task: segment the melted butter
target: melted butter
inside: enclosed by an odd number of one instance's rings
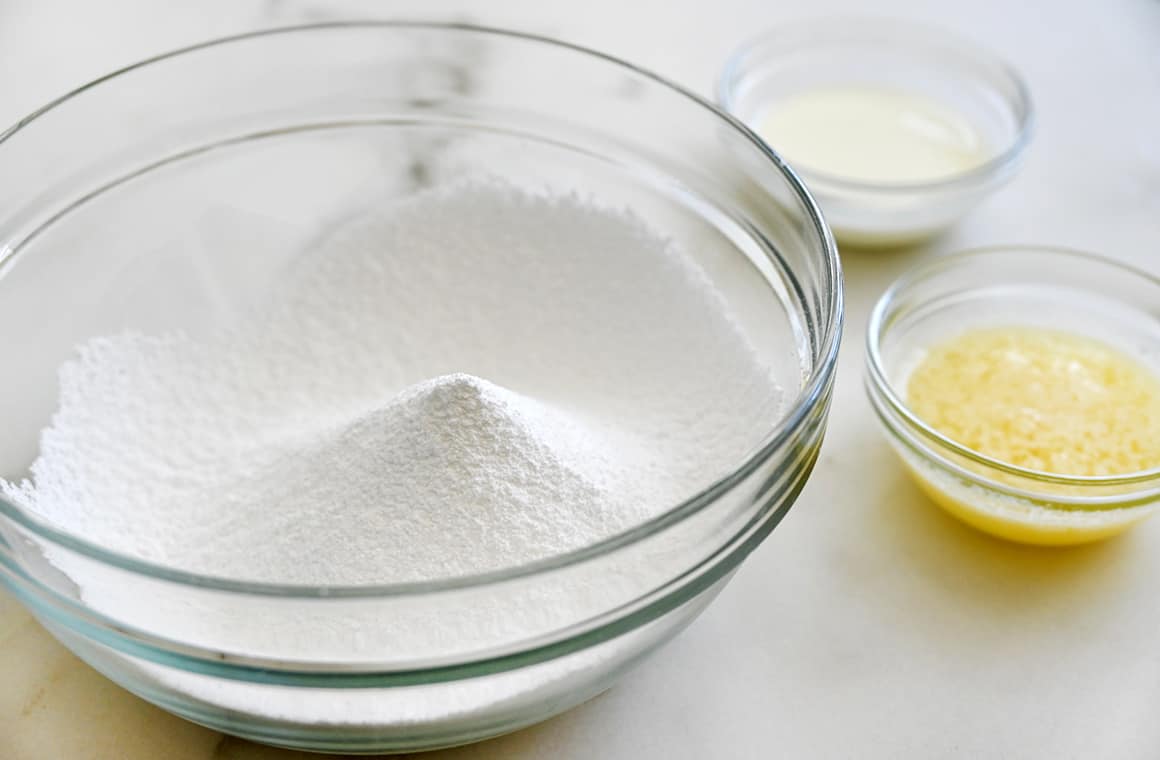
[[[1067,475],[1122,475],[1160,466],[1160,376],[1115,348],[1091,339],[1057,331],[1022,327],[971,331],[931,349],[908,378],[906,392],[909,408],[929,425],[964,446],[995,459],[1032,470]],[[1114,536],[1152,514],[1155,506],[1130,509],[1079,509],[1052,502],[1053,495],[1073,493],[1075,487],[1045,483],[1038,488],[1043,497],[1033,502],[970,484],[921,459],[906,455],[902,457],[919,485],[938,506],[967,523],[993,535],[1024,543],[1056,546],[1083,543]],[[986,476],[1019,487],[1023,484],[1001,473],[987,471]]]
[[[916,415],[958,443],[996,459],[1028,469],[1063,475],[1122,475],[1160,466],[1160,377],[1130,357],[1102,343],[1073,334],[1033,328],[1006,328],[971,331],[931,350],[908,379],[907,403]]]

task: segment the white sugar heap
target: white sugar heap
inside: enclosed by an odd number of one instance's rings
[[[781,395],[706,278],[693,262],[632,217],[567,198],[534,197],[504,186],[478,185],[425,194],[347,223],[290,267],[273,301],[230,329],[206,336],[125,334],[92,340],[61,371],[61,402],[28,482],[0,485],[6,493],[64,528],[117,550],[182,569],[249,580],[332,585],[416,580],[472,573],[525,563],[592,543],[670,507],[737,463],[780,412]]]

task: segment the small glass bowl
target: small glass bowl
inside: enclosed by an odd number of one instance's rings
[[[1160,468],[1114,476],[1068,476],[1015,467],[960,445],[923,422],[906,405],[905,390],[909,374],[921,359],[925,349],[971,329],[1008,326],[1050,328],[1100,340],[1160,374],[1160,280],[1114,261],[1072,250],[1029,247],[992,247],[936,257],[897,281],[880,299],[870,317],[867,335],[866,390],[890,443],[919,486],[943,509],[974,527],[1006,539],[1038,545],[1072,545],[1114,536],[1154,513],[1160,503]]]
[[[825,174],[795,163],[792,156],[785,156],[817,198],[838,241],[856,246],[877,247],[914,243],[942,231],[1015,175],[1032,133],[1033,109],[1027,87],[1015,71],[988,53],[935,27],[878,19],[850,19],[839,22],[815,21],[787,25],[754,39],[730,57],[718,82],[717,97],[720,104],[760,134],[762,118],[777,101],[820,87],[853,85],[897,90],[929,98],[962,115],[978,132],[991,151],[988,160],[973,169],[935,181],[886,183],[866,182]]]

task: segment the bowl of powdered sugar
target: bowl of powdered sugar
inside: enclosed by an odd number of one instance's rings
[[[693,95],[626,64],[570,46],[514,33],[460,26],[367,23],[314,26],[238,37],[177,52],[125,70],[49,105],[0,138],[0,350],[8,359],[0,385],[0,578],[60,641],[115,682],[172,712],[219,730],[279,745],[335,752],[411,751],[474,741],[538,722],[594,695],[694,618],[790,507],[812,468],[824,427],[842,315],[836,250],[812,201],[785,165],[741,126]]]

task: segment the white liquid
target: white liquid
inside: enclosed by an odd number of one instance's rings
[[[880,87],[826,87],[798,94],[772,107],[760,123],[761,135],[792,164],[809,171],[852,180],[877,183],[911,183],[943,179],[977,167],[988,158],[984,138],[963,115],[930,98]]]

